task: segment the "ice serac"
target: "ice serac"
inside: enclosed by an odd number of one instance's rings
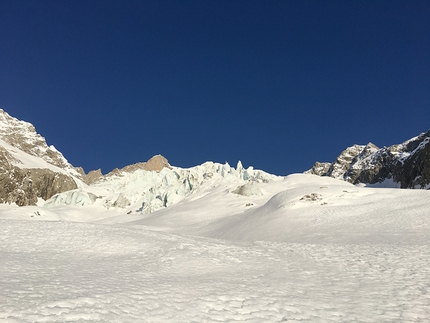
[[[146,163],[142,163],[137,167],[128,167],[124,170],[118,170],[100,178],[88,187],[57,194],[45,202],[45,207],[50,208],[68,204],[85,206],[94,204],[101,205],[107,209],[115,207],[126,209],[127,213],[138,213],[147,214],[167,207],[182,201],[185,197],[198,192],[200,188],[209,186],[213,187],[229,183],[237,184],[238,190],[234,193],[244,195],[260,195],[261,191],[253,183],[266,183],[280,177],[249,167],[245,170],[240,161],[235,169],[227,163],[223,164],[209,162],[190,168],[182,168],[170,166],[164,157],[157,155],[152,158]],[[141,165],[151,165],[150,160],[156,160],[155,167],[151,166],[149,171]]]
[[[48,146],[44,138],[36,132],[35,127],[30,123],[16,119],[0,108],[0,203],[15,203],[20,206],[36,204],[39,198],[48,199],[55,194],[61,192],[76,188],[82,184],[81,175],[78,170],[74,168],[54,146]]]
[[[354,183],[377,184],[388,182],[397,187],[404,188],[419,188],[423,189],[430,188],[430,145],[428,144],[430,140],[430,130],[405,142],[387,147],[379,148],[371,143],[364,146],[355,145],[344,150],[335,161],[331,163],[322,163],[316,162],[314,166],[304,173],[315,174],[321,176],[328,176]]]

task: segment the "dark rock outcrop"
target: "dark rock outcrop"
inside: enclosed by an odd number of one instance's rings
[[[314,166],[304,173],[315,174],[321,176],[329,176],[350,182],[355,184],[362,183],[371,184],[382,183],[389,178],[401,188],[430,188],[430,130],[401,144],[380,148],[371,143],[364,146],[355,145],[344,150],[334,162],[330,163],[324,163],[316,162]]]
[[[401,188],[426,188],[430,182],[430,130],[424,138],[417,137],[419,138],[409,144],[409,149],[414,149],[410,155],[406,158],[397,162],[393,171],[393,177],[394,181],[400,183]]]

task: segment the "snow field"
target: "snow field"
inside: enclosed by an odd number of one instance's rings
[[[57,322],[295,322],[430,322],[430,206],[429,191],[362,188],[335,180],[308,175],[293,175],[282,180],[258,184],[264,195],[242,196],[230,193],[238,186],[236,180],[230,184],[222,180],[215,186],[204,186],[175,205],[150,214],[118,214],[118,210],[93,207],[64,206],[48,209],[33,207],[20,208],[5,206],[0,207],[0,323]],[[31,217],[37,211],[41,215]]]
[[[9,322],[142,322],[177,322],[351,322],[426,322],[430,316],[430,256],[427,245],[366,244],[356,245],[319,244],[300,244],[265,242],[232,243],[221,240],[188,237],[150,231],[146,229],[60,222],[2,221],[0,223],[4,233],[1,237],[0,319]]]

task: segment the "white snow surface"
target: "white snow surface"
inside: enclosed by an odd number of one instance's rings
[[[36,168],[45,169],[49,169],[55,172],[75,177],[79,175],[77,171],[73,169],[64,169],[56,166],[46,161],[40,157],[31,155],[17,148],[10,145],[4,141],[0,139],[0,147],[2,147],[14,158],[9,162],[14,166],[21,168],[30,169]],[[51,146],[48,148],[56,151],[54,147]],[[76,179],[77,183],[81,183],[81,181]]]
[[[300,174],[252,182],[262,193],[246,196],[232,192],[245,182],[241,176],[217,176],[213,174],[212,179],[204,181],[176,203],[149,214],[138,212],[127,214],[129,208],[107,207],[96,202],[88,206],[60,205],[49,209],[37,206],[21,207],[0,205],[0,322],[14,323],[41,322],[303,322],[430,322],[430,191],[364,187],[355,186],[332,178]]]

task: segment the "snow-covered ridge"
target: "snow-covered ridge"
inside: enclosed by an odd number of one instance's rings
[[[36,132],[34,126],[27,122],[19,120],[10,116],[4,111],[0,109],[0,181],[1,185],[0,194],[0,203],[16,204],[21,206],[38,204],[40,199],[46,200],[53,196],[54,194],[87,185],[82,180],[84,175],[83,171],[80,172],[67,162],[63,155],[52,146],[48,146],[44,138]]]
[[[14,165],[21,168],[46,168],[72,176],[79,178],[82,176],[76,170],[58,150],[52,145],[48,146],[44,137],[37,133],[35,127],[29,122],[19,120],[11,116],[2,109],[0,109],[0,145],[15,157]],[[80,184],[78,180],[77,184]]]
[[[79,174],[73,169],[65,169],[48,162],[44,159],[40,157],[33,155],[27,153],[15,147],[0,139],[0,148],[4,149],[10,156],[8,162],[12,165],[20,168],[31,169],[48,169],[54,172],[73,176]],[[81,186],[84,185],[78,178],[75,178],[76,183]]]
[[[215,187],[224,183],[234,184],[238,187],[247,183],[266,183],[280,177],[249,167],[245,169],[239,160],[236,168],[232,167],[227,163],[223,164],[208,162],[191,168],[165,167],[160,172],[138,169],[133,172],[124,172],[105,177],[87,187],[57,194],[45,202],[45,207],[50,208],[66,205],[75,205],[86,206],[95,204],[103,206],[108,209],[112,207],[125,208],[128,213],[140,213],[147,214],[180,202],[187,196],[197,191],[203,186],[211,185]]]

